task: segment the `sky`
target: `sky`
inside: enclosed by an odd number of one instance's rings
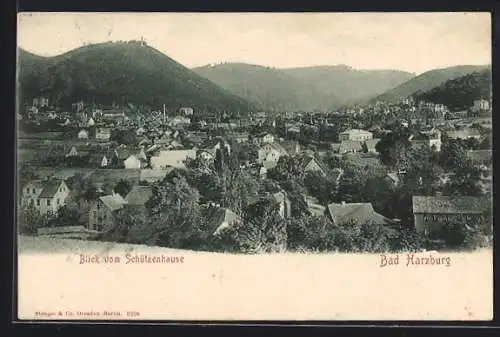
[[[357,69],[397,69],[419,74],[428,70],[463,64],[480,65],[491,63],[491,19],[489,13],[475,13],[456,12],[452,13],[19,13],[18,18],[18,46],[38,55],[49,56],[58,55],[88,43],[139,39],[143,37],[148,44],[190,68],[209,64],[225,62],[239,62],[281,68],[345,64]]]

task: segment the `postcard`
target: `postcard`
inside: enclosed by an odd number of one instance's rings
[[[23,321],[381,321],[487,321],[493,318],[493,282],[491,16],[485,12],[433,12],[239,13],[51,13],[23,12],[18,14],[17,87],[17,275],[17,319]]]

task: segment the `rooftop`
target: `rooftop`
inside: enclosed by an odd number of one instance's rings
[[[413,202],[413,213],[422,213],[445,214],[455,214],[459,213],[464,214],[479,214],[484,212],[492,201],[488,201],[484,198],[479,197],[463,196],[413,196],[412,200]]]

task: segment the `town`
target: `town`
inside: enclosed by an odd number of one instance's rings
[[[492,138],[491,97],[478,98],[468,110],[454,111],[443,105],[406,98],[394,103],[377,102],[363,106],[352,106],[329,112],[257,112],[245,114],[229,111],[211,114],[189,107],[160,107],[145,109],[132,103],[107,106],[81,101],[73,103],[70,110],[52,105],[47,97],[34,97],[18,114],[18,167],[20,187],[20,231],[24,234],[54,237],[138,243],[180,248],[245,252],[297,250],[346,251],[386,251],[419,249],[424,244],[433,249],[456,248],[488,243],[492,229]]]

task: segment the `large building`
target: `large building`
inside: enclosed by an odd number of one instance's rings
[[[21,201],[23,206],[34,206],[40,213],[40,214],[55,213],[66,203],[70,190],[63,180],[55,179],[48,179],[44,180],[36,180],[30,182],[23,187]]]
[[[373,135],[371,132],[363,130],[357,129],[351,129],[343,132],[339,135],[339,140],[342,141],[346,140],[359,141],[364,141],[368,140],[373,139]]]
[[[471,223],[473,219],[483,217],[488,208],[489,202],[483,198],[467,196],[413,196],[412,200],[413,206],[414,221],[417,232],[432,236],[435,233],[440,233],[445,225],[459,221],[466,223]]]

